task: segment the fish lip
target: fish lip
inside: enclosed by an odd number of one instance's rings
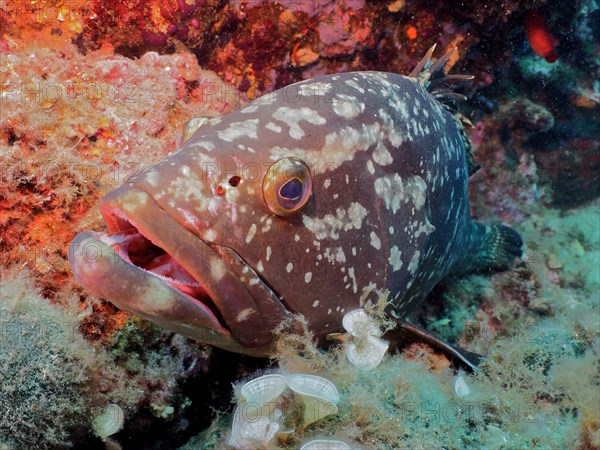
[[[269,345],[273,339],[272,327],[264,327],[264,318],[269,316],[270,312],[261,310],[244,285],[221,257],[214,251],[210,245],[187,229],[161,208],[151,195],[137,186],[124,185],[102,197],[99,206],[110,233],[122,232],[133,227],[148,240],[171,256],[179,264],[202,286],[220,314],[229,332],[244,347],[259,347]],[[222,329],[226,328],[220,323]]]
[[[204,303],[186,294],[156,274],[134,264],[115,247],[114,239],[105,233],[90,231],[85,231],[78,234],[73,240],[69,249],[69,258],[74,276],[83,286],[100,296],[108,299],[120,308],[169,328],[165,323],[177,317],[181,319],[191,315],[195,316],[196,321],[189,321],[189,326],[204,327],[208,333],[214,332],[230,337],[231,333]],[[177,301],[178,296],[184,298],[187,307],[174,309],[170,301]],[[144,292],[144,285],[148,286]]]
[[[82,240],[89,236],[97,242],[104,243],[114,251],[114,256],[118,258],[123,262],[134,270],[142,271],[151,276],[159,279],[177,292],[181,296],[200,307],[211,320],[217,330],[226,334],[230,334],[229,330],[219,317],[218,318],[207,305],[199,299],[189,294],[182,290],[183,283],[177,283],[175,279],[164,276],[133,263],[129,257],[128,250],[122,245],[126,239],[134,234],[127,233],[112,235],[100,232],[87,232],[87,234],[82,233],[75,238],[74,245],[83,244]]]

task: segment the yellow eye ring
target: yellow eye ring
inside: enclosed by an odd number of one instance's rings
[[[312,192],[312,180],[308,166],[300,159],[293,157],[289,157],[278,160],[270,166],[263,180],[263,196],[267,206],[271,212],[279,216],[289,216],[297,212],[305,206]]]

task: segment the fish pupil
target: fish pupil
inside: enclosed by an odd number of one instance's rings
[[[303,189],[303,184],[301,180],[297,178],[293,178],[284,184],[280,189],[280,195],[284,198],[290,200],[294,200],[300,197]]]

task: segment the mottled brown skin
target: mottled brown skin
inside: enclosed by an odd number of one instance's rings
[[[505,267],[520,250],[518,235],[507,227],[486,227],[469,221],[467,154],[459,123],[416,79],[390,73],[356,72],[320,77],[295,84],[265,96],[224,117],[205,122],[177,153],[131,177],[124,185],[106,196],[100,206],[110,233],[123,235],[120,245],[100,234],[80,234],[73,245],[73,271],[82,284],[120,307],[188,336],[234,351],[254,354],[269,352],[272,328],[290,313],[303,313],[320,342],[330,333],[342,331],[342,316],[349,311],[372,303],[389,292],[391,303],[388,310],[396,318],[406,317],[444,276],[480,269]],[[308,202],[293,215],[275,216],[266,201],[273,187],[268,178],[270,165],[283,158],[298,158],[309,166],[313,185]],[[153,274],[124,261],[133,247],[128,243],[136,230],[179,263],[160,266],[178,276],[157,281]],[[148,283],[162,284],[162,297],[149,301]],[[98,245],[101,256],[91,263],[81,248]],[[172,284],[183,276],[189,286],[187,296]],[[113,256],[111,248],[117,248],[119,256]]]

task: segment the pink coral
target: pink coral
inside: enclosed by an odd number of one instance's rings
[[[2,58],[3,85],[0,124],[3,149],[0,155],[1,185],[0,205],[3,209],[0,225],[2,254],[0,264],[27,264],[46,279],[42,281],[49,292],[57,292],[57,284],[63,284],[68,270],[65,249],[77,229],[80,220],[92,221],[96,216],[87,212],[104,192],[122,181],[124,177],[144,164],[156,161],[174,149],[175,138],[180,124],[191,117],[199,115],[218,115],[231,109],[237,98],[225,94],[232,92],[214,74],[200,69],[194,56],[188,53],[165,55],[150,52],[135,60],[113,54],[110,47],[82,56],[73,45],[65,45],[45,48],[15,40],[7,41],[10,50]]]

